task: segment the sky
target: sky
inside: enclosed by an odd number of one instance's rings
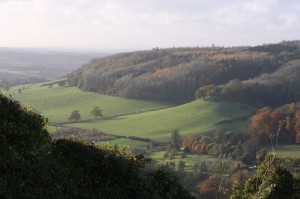
[[[28,47],[51,48],[73,48],[110,50],[119,49],[150,49],[155,47],[164,48],[168,47],[207,46],[222,46],[259,45],[269,43],[275,43],[285,40],[295,40],[300,39],[300,0],[294,0],[164,0],[0,0],[0,47]]]

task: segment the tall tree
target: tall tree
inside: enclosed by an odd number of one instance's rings
[[[100,107],[96,106],[98,107],[94,107],[90,112],[90,114],[94,116],[96,120],[98,117],[102,118],[103,117],[102,110],[101,111]]]
[[[79,110],[75,110],[73,111],[72,111],[68,119],[71,121],[75,121],[74,120],[77,122],[81,117],[80,112],[79,114]]]
[[[177,150],[180,150],[181,145],[182,141],[182,137],[179,135],[179,131],[177,129],[173,130],[173,131],[171,135],[171,143],[173,147]]]

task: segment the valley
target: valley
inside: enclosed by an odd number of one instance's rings
[[[286,41],[277,44],[249,47],[245,46],[228,48],[217,47],[207,48],[192,47],[188,48],[172,48],[122,53],[102,58],[95,58],[74,71],[58,78],[51,77],[49,81],[32,81],[28,84],[21,83],[1,88],[1,93],[21,103],[20,107],[29,113],[37,113],[46,118],[48,122],[45,128],[51,137],[52,146],[64,141],[63,147],[73,144],[92,150],[96,149],[112,151],[118,156],[132,158],[136,163],[159,172],[162,167],[174,173],[182,184],[200,199],[210,194],[220,194],[210,184],[224,182],[223,189],[230,190],[239,179],[243,185],[259,171],[258,167],[263,167],[269,157],[274,157],[279,162],[271,163],[273,167],[281,166],[280,161],[292,161],[284,168],[288,172],[295,173],[299,171],[300,137],[300,103],[299,98],[300,72],[300,41]],[[11,70],[10,74],[25,75],[17,70]],[[2,67],[0,72],[5,73],[6,68]],[[35,74],[32,70],[27,70],[30,74]],[[76,153],[75,149],[66,153]]]

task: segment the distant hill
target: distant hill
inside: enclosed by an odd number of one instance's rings
[[[108,55],[104,53],[88,52],[69,52],[49,50],[42,49],[24,48],[0,48],[0,86],[4,87],[8,87],[13,85],[39,82],[57,79],[67,74],[80,67],[91,59],[96,56],[101,57]]]
[[[117,54],[109,57],[94,59],[90,62],[74,72],[68,75],[68,83],[85,90],[126,97],[131,98],[154,100],[161,100],[171,102],[182,103],[194,100],[196,90],[204,86],[212,85],[217,86],[224,85],[235,79],[239,81],[250,81],[251,79],[260,78],[266,74],[271,74],[288,64],[288,62],[295,60],[300,59],[300,41],[286,41],[277,44],[273,44],[251,47],[246,46],[236,47],[186,48],[176,48],[160,49],[156,48],[148,51],[141,51]]]

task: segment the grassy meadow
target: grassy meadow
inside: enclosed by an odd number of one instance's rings
[[[192,132],[196,132],[204,134],[208,134],[220,128],[227,130],[235,129],[245,123],[247,121],[239,119],[242,116],[250,116],[250,113],[254,110],[249,107],[245,107],[244,105],[225,102],[212,102],[200,100],[198,100],[178,106],[160,110],[149,111],[137,114],[133,114],[121,116],[114,118],[105,118],[99,121],[83,122],[70,124],[73,126],[93,129],[95,128],[105,132],[118,135],[133,136],[148,138],[159,141],[164,141],[168,140],[173,129],[179,129],[180,134],[184,136]]]
[[[36,111],[49,118],[50,122],[57,123],[66,123],[70,114],[73,110],[79,110],[80,112],[82,121],[89,121],[94,119],[90,112],[93,107],[98,106],[103,110],[103,115],[107,118],[136,113],[170,107],[172,105],[167,103],[136,100],[128,99],[116,97],[89,92],[82,91],[76,87],[60,87],[55,85],[50,88],[41,84],[34,84],[32,85],[26,85],[13,87],[9,92],[14,98],[24,104],[30,105]],[[24,88],[21,93],[17,92],[19,88]]]
[[[149,101],[128,99],[99,94],[90,92],[82,91],[76,87],[70,87],[66,86],[62,87],[55,85],[49,88],[48,86],[41,86],[44,84],[35,84],[31,85],[25,85],[13,87],[9,92],[14,98],[22,103],[29,105],[36,111],[48,118],[53,123],[64,123],[65,125],[89,129],[97,129],[103,132],[123,136],[135,136],[145,138],[149,138],[158,141],[168,141],[170,137],[172,130],[178,129],[181,135],[185,136],[192,132],[204,134],[209,134],[219,129],[230,130],[237,128],[246,123],[248,117],[255,111],[252,107],[242,104],[226,102],[216,102],[200,100],[196,100],[189,103],[177,106],[168,103]],[[104,118],[96,121],[90,113],[91,109],[96,106],[100,106],[103,111]],[[117,139],[112,142],[123,144],[137,146],[143,146],[146,144],[140,142],[127,139]],[[73,110],[79,110],[81,115],[81,120],[77,123],[68,121],[68,117]],[[50,131],[54,131],[56,128],[50,127]],[[21,93],[17,90],[22,89]]]

